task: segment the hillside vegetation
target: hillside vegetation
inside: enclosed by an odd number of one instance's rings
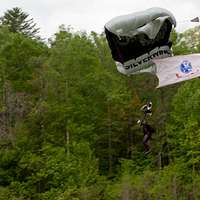
[[[69,28],[61,26],[48,45],[40,38],[10,30],[8,26],[2,24],[0,28],[0,144],[0,200],[120,200],[200,200],[200,100],[200,78],[155,90],[158,81],[156,77],[148,74],[144,74],[127,77],[118,73],[110,53],[104,34],[74,32]],[[153,101],[153,114],[149,122],[157,129],[151,142],[152,151],[149,155],[144,155],[142,142],[143,134],[136,122],[142,115],[140,107],[149,100]],[[200,51],[200,44],[198,35],[200,27],[181,33],[173,32],[172,37],[174,54],[185,54]]]

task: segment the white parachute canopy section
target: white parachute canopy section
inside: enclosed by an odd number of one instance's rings
[[[175,56],[162,59],[156,59],[153,61],[156,65],[157,70],[155,74],[156,74],[159,80],[159,85],[156,87],[161,87],[177,83],[183,81],[198,77],[200,76],[200,54],[189,54],[191,55],[187,55]]]

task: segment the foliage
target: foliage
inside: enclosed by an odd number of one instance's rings
[[[61,200],[133,200],[153,199],[168,200],[175,199],[185,200],[192,199],[196,200],[200,198],[199,153],[200,134],[199,127],[200,120],[199,116],[200,106],[199,101],[200,95],[198,78],[184,83],[155,90],[157,79],[146,74],[127,77],[119,74],[115,69],[104,34],[75,32],[69,27],[61,26],[48,46],[39,41],[18,32],[13,32],[3,25],[0,29],[0,160],[0,199],[9,200],[52,200],[56,199]],[[153,115],[151,121],[157,130],[152,139],[152,152],[148,155],[144,155],[142,143],[142,133],[136,122],[142,114],[137,111],[148,100],[153,100]],[[198,41],[194,49],[190,47],[180,39],[189,34],[191,37],[195,37],[193,30],[181,34],[173,32],[172,37],[174,54],[198,52]]]
[[[36,23],[34,23],[33,18],[28,19],[29,16],[30,15],[22,11],[22,9],[18,7],[15,7],[11,9],[6,11],[2,17],[0,19],[1,25],[4,25],[8,27],[11,32],[17,33],[21,33],[29,37],[34,38],[39,38],[37,35],[39,31],[39,28],[34,28],[36,27]]]

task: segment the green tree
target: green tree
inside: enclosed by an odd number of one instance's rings
[[[29,20],[29,14],[26,13],[21,10],[23,9],[16,7],[12,8],[14,9],[7,10],[4,14],[0,19],[1,24],[4,25],[8,26],[9,30],[12,32],[17,33],[21,33],[29,37],[34,38],[39,38],[37,35],[39,31],[39,28],[36,28],[36,23],[34,23],[33,18],[30,18]]]
[[[199,125],[200,121],[199,114],[200,107],[199,102],[200,95],[199,84],[199,79],[195,79],[187,82],[179,89],[173,100],[173,109],[171,113],[171,117],[168,126],[168,130],[170,134],[169,141],[171,144],[171,148],[174,149],[170,152],[176,157],[183,156],[191,167],[193,165],[199,164],[200,154],[198,148],[200,140],[200,136]]]

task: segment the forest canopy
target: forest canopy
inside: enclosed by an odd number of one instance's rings
[[[39,37],[34,37],[40,34],[32,18],[26,23],[31,23],[28,29],[33,28],[30,32],[20,28],[15,31],[6,20],[10,15],[2,15],[0,29],[0,152],[0,200],[58,200],[128,200],[158,199],[163,200],[179,199],[184,200],[200,200],[200,114],[200,78],[155,90],[158,81],[156,77],[148,74],[143,74],[127,77],[117,72],[104,34],[75,32],[68,28],[61,26],[48,45]],[[177,33],[174,29],[171,35],[174,55],[194,53],[200,53],[200,41],[196,33],[200,33],[200,27],[198,26],[183,33]],[[148,155],[144,155],[142,143],[143,133],[136,122],[143,116],[139,108],[149,100],[153,101],[153,114],[150,120],[156,131],[151,142],[152,150]],[[20,9],[7,10],[9,14],[20,11],[24,19],[29,16]]]

